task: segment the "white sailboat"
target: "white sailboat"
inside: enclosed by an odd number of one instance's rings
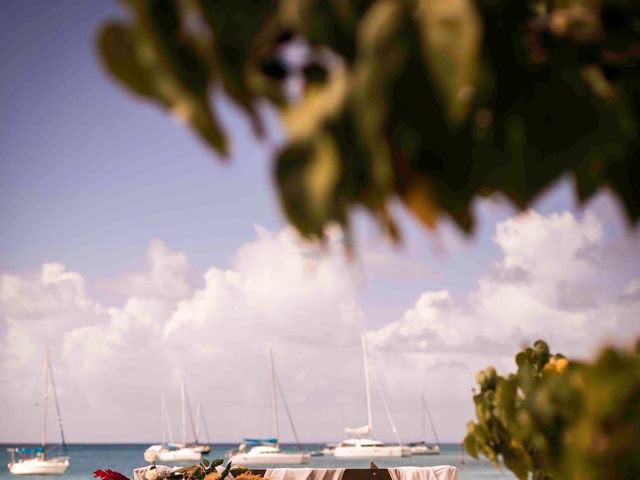
[[[201,454],[206,454],[210,452],[210,444],[201,444],[198,439],[198,434],[200,419],[204,422],[204,418],[199,401],[197,407],[197,422],[194,424],[191,406],[185,386],[184,380],[181,381],[182,401],[182,416],[183,442],[182,447],[186,449],[191,449]],[[191,427],[192,441],[188,443],[186,441],[186,421],[185,412],[188,414],[190,429]],[[207,440],[209,443],[208,436],[208,431],[205,422],[204,427],[207,434]]]
[[[239,446],[239,450],[230,456],[229,460],[234,464],[239,465],[263,465],[286,464],[304,464],[309,462],[310,454],[302,452],[285,452],[280,449],[279,444],[279,428],[277,402],[277,391],[276,387],[277,379],[273,359],[273,355],[271,349],[269,349],[269,369],[271,384],[271,398],[274,432],[275,434],[273,438],[263,439],[244,439],[243,443]],[[297,434],[293,425],[282,389],[280,387],[280,391],[295,436],[298,441]],[[248,451],[245,449],[252,447]]]
[[[177,463],[182,462],[189,462],[200,461],[203,453],[197,449],[197,443],[187,444],[186,426],[187,404],[186,392],[183,380],[181,384],[182,425],[182,431],[183,441],[180,443],[174,442],[167,410],[163,394],[161,394],[161,416],[163,439],[162,444],[156,444],[149,447],[146,451],[154,451],[160,461]],[[169,430],[170,442],[166,442],[166,431]],[[191,426],[195,436],[195,430],[191,418]]]
[[[384,396],[382,396],[383,402],[389,418],[392,424],[392,428],[399,445],[386,445],[381,441],[372,439],[373,430],[372,425],[372,415],[370,386],[368,364],[366,338],[364,333],[361,338],[362,344],[367,406],[367,425],[355,428],[345,428],[345,432],[349,437],[336,446],[333,452],[334,456],[338,457],[357,458],[392,457],[402,457],[411,455],[410,449],[402,445],[397,435],[397,431],[391,417]]]
[[[440,454],[440,446],[438,438],[432,418],[424,397],[424,395],[421,396],[422,418],[423,440],[420,442],[414,442],[409,444],[412,455],[435,455]],[[426,423],[425,412],[427,414],[436,443],[435,445],[426,443]]]
[[[7,450],[10,454],[11,460],[8,466],[10,473],[17,475],[63,475],[70,465],[69,456],[47,456],[46,449],[46,435],[48,400],[48,387],[50,378],[52,387],[61,439],[62,448],[66,453],[66,447],[62,423],[53,374],[51,368],[48,349],[45,349],[43,389],[43,418],[41,438],[41,446],[34,448],[11,448]]]
[[[201,404],[198,400],[197,404],[196,423],[194,438],[195,437],[196,441],[194,446],[195,450],[204,454],[208,454],[210,451],[210,438],[205,418],[201,408]],[[201,424],[203,425],[206,441],[205,445],[198,442],[199,429]]]

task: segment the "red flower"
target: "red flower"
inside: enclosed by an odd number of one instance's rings
[[[94,473],[94,478],[98,478],[104,480],[130,480],[129,478],[118,472],[109,469],[103,470],[98,469]]]

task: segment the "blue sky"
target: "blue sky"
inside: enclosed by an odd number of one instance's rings
[[[628,332],[640,332],[639,304],[619,303],[617,299],[634,294],[640,273],[638,231],[629,228],[612,197],[605,192],[587,206],[588,213],[576,208],[569,179],[562,180],[533,206],[539,214],[514,219],[515,210],[499,198],[477,203],[477,232],[468,240],[445,221],[435,233],[425,232],[397,207],[405,239],[402,246],[389,245],[365,214],[354,214],[359,261],[345,265],[336,251],[320,252],[315,277],[306,284],[304,247],[286,227],[272,186],[268,142],[256,142],[242,116],[227,104],[216,105],[234,142],[229,162],[222,164],[190,132],[154,106],[134,100],[107,77],[98,64],[93,48],[94,30],[107,16],[119,13],[112,2],[42,2],[25,0],[0,2],[0,232],[0,340],[5,352],[1,357],[0,388],[20,398],[18,386],[10,378],[9,369],[31,376],[42,346],[48,343],[62,372],[60,384],[78,382],[106,396],[96,380],[121,382],[144,396],[145,356],[127,358],[138,366],[124,379],[102,365],[123,357],[150,331],[169,352],[178,341],[197,346],[202,358],[219,360],[220,348],[197,343],[201,335],[224,331],[238,335],[256,333],[255,342],[281,344],[284,373],[300,394],[291,403],[304,413],[315,397],[304,390],[306,374],[288,367],[299,358],[324,379],[328,393],[346,381],[358,384],[358,362],[337,374],[319,343],[330,345],[339,365],[357,356],[358,332],[369,329],[380,359],[390,357],[381,370],[391,386],[418,376],[442,382],[440,375],[454,377],[459,390],[435,396],[433,411],[442,417],[444,439],[458,440],[471,409],[468,394],[474,372],[489,362],[507,366],[521,342],[549,333],[550,326],[566,320],[568,326],[557,330],[559,339],[597,315],[610,315],[614,326],[593,327],[602,336],[577,340],[576,353],[587,352],[602,339],[625,341]],[[83,411],[96,406],[96,396],[66,399],[78,412],[69,431],[76,441],[109,440],[153,440],[154,416],[149,414],[127,425],[112,425],[106,415],[103,438],[81,427]],[[551,324],[522,317],[522,327],[508,323],[486,303],[486,285],[505,294],[501,302],[534,297],[539,311],[553,319]],[[583,242],[567,248],[565,257],[576,257],[592,246],[602,267],[601,279],[591,267],[567,261],[567,278],[551,267],[567,259],[553,257],[555,248],[576,238]],[[574,306],[597,291],[598,303],[578,310],[558,307],[559,300],[544,289],[544,274],[568,291]],[[499,275],[514,263],[532,276],[543,276],[524,290],[514,291]],[[341,430],[337,424],[319,425],[308,419],[306,440],[335,440]],[[450,350],[481,349],[483,345],[498,345],[495,352],[461,362]],[[20,426],[5,418],[0,440],[22,440]],[[400,425],[410,430],[414,413],[398,398]],[[413,355],[408,331],[426,336]],[[242,435],[222,420],[225,441]],[[534,258],[515,251],[512,243],[536,249]],[[334,330],[354,339],[344,352]],[[299,352],[295,344],[315,344],[316,354]],[[0,410],[19,408],[6,396],[0,400]],[[348,416],[353,400],[345,392],[341,408]],[[108,347],[88,349],[97,338],[109,339]],[[166,367],[176,379],[183,367]],[[272,332],[261,318],[283,328]],[[262,362],[262,352],[256,345],[255,362]],[[406,355],[392,354],[406,343]],[[244,402],[256,401],[250,392],[244,393]],[[133,399],[129,411],[144,408]],[[439,330],[434,315],[450,330]],[[278,132],[276,120],[270,121],[271,131]],[[478,338],[464,337],[477,328]],[[322,358],[330,372],[319,370]],[[243,305],[224,303],[231,297]],[[246,328],[235,331],[233,321]]]
[[[253,221],[272,227],[281,224],[271,189],[269,165],[265,151],[248,138],[245,121],[226,108],[221,109],[235,140],[233,160],[224,166],[187,131],[159,110],[136,101],[110,81],[98,65],[92,42],[98,22],[117,12],[111,2],[2,2],[2,51],[3,73],[1,80],[2,177],[0,181],[3,227],[1,268],[15,270],[36,266],[46,259],[58,258],[91,275],[114,273],[142,251],[150,238],[157,235],[178,249],[186,249],[197,263],[224,262],[240,238],[248,237]]]

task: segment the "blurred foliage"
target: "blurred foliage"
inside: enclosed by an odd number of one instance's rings
[[[540,340],[516,356],[517,372],[504,377],[497,374],[492,366],[478,373],[476,379],[481,391],[474,396],[477,420],[467,424],[468,432],[464,442],[466,450],[476,459],[481,453],[498,466],[500,461],[520,479],[633,479],[640,478],[640,341],[633,352],[608,348],[602,351],[593,363],[582,363],[568,360],[560,354],[551,355],[546,343]]]
[[[248,115],[257,136],[264,134],[260,106],[266,103],[278,108],[288,136],[275,158],[274,173],[282,204],[289,219],[307,237],[322,237],[326,224],[338,221],[348,231],[350,212],[359,205],[372,213],[393,239],[400,235],[388,210],[389,201],[398,197],[423,224],[431,228],[442,214],[450,216],[465,232],[473,229],[472,202],[478,196],[500,191],[522,209],[563,174],[572,175],[580,202],[586,200],[602,187],[608,187],[618,195],[632,223],[640,217],[640,142],[638,131],[640,108],[640,1],[626,0],[120,0],[127,15],[103,23],[97,41],[100,57],[107,70],[132,93],[162,106],[192,127],[206,144],[223,158],[228,152],[227,136],[213,108],[216,98],[224,93]]]

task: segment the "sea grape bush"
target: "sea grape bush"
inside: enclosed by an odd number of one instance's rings
[[[265,131],[261,107],[268,105],[279,113],[288,135],[274,155],[273,171],[282,205],[290,222],[307,237],[322,238],[325,226],[336,221],[348,232],[350,212],[364,206],[392,238],[400,235],[388,204],[397,198],[428,228],[446,214],[468,233],[473,227],[472,205],[476,197],[499,191],[522,209],[562,175],[573,179],[579,200],[584,201],[605,186],[615,192],[631,221],[640,218],[640,1],[624,0],[122,0],[125,15],[102,23],[97,36],[98,55],[109,73],[135,95],[160,106],[186,122],[212,151],[223,157],[229,153],[228,136],[213,105],[223,94],[245,112],[258,137]],[[293,84],[304,85],[297,94]]]
[[[476,410],[476,420],[468,423],[464,445],[468,453],[477,458],[482,454],[498,466],[501,462],[519,478],[539,480],[560,479],[625,479],[640,478],[640,340],[634,350],[605,348],[591,364],[570,360],[559,354],[551,354],[546,343],[540,340],[516,355],[517,371],[506,376],[500,376],[492,366],[477,374],[479,390],[473,397]]]

